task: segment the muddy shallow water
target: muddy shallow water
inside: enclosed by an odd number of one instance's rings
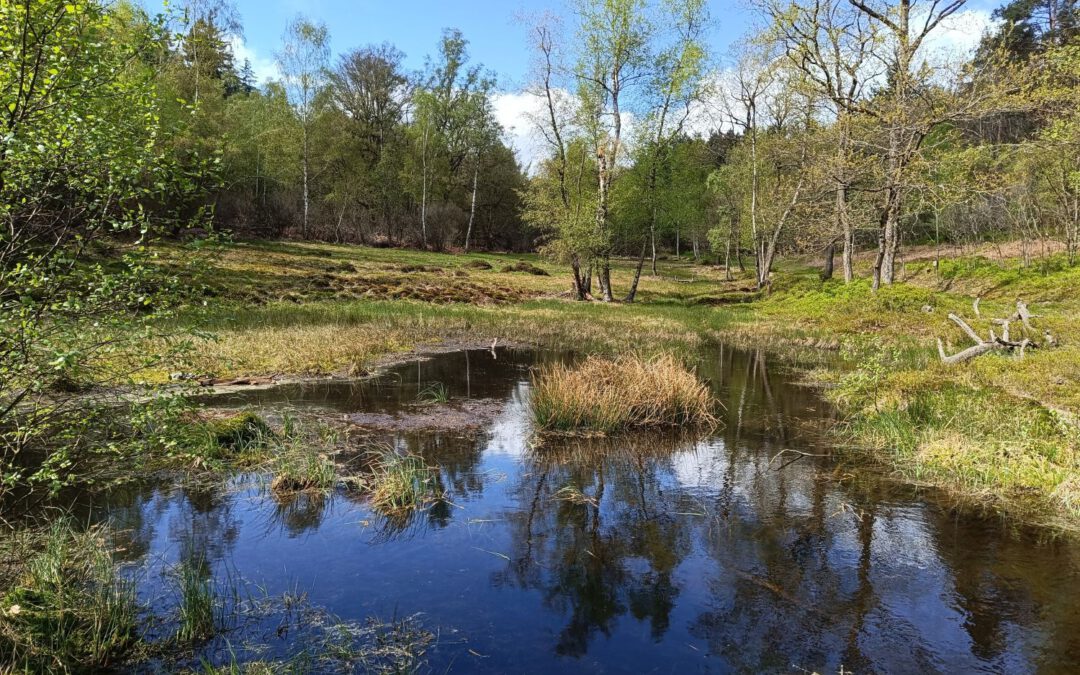
[[[276,501],[258,476],[240,476],[228,485],[196,490],[149,486],[115,493],[98,515],[120,529],[124,556],[145,600],[165,606],[174,601],[164,580],[178,560],[197,554],[216,577],[240,580],[270,597],[295,594],[345,620],[411,616],[438,636],[425,657],[432,672],[840,672],[1076,672],[1080,667],[1080,552],[1074,544],[950,509],[927,494],[885,481],[852,478],[852,471],[823,456],[829,447],[817,431],[831,421],[832,412],[812,391],[789,382],[760,355],[717,349],[703,355],[699,367],[726,406],[725,425],[703,440],[671,434],[535,443],[528,413],[530,366],[556,355],[516,351],[451,353],[397,367],[381,378],[361,383],[322,383],[234,393],[213,403],[278,411],[287,407],[355,421],[407,419],[420,391],[438,381],[473,424],[437,429],[384,425],[377,430],[436,465],[446,499],[405,521],[386,521],[347,493]],[[289,655],[301,641],[275,613],[254,620],[261,653],[229,634],[214,640],[201,655],[212,661]],[[499,403],[487,415],[470,415],[465,399]]]

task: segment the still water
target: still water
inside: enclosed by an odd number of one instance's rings
[[[167,580],[178,561],[197,555],[211,575],[270,598],[296,595],[342,619],[413,617],[438,637],[425,656],[430,672],[614,673],[763,672],[1014,673],[1080,671],[1080,551],[1075,544],[949,508],[930,495],[883,480],[860,478],[830,458],[823,430],[834,414],[813,392],[790,381],[761,355],[716,348],[703,355],[698,368],[726,405],[725,424],[706,439],[670,434],[536,444],[528,412],[531,366],[557,355],[518,351],[448,353],[401,366],[374,381],[293,385],[217,398],[214,405],[255,407],[274,414],[286,408],[341,421],[358,414],[400,417],[414,406],[418,392],[438,381],[449,389],[452,407],[467,399],[488,399],[499,405],[473,428],[392,432],[389,441],[423,455],[437,470],[446,498],[406,521],[386,521],[348,493],[276,501],[260,476],[241,476],[223,487],[187,488],[151,485],[114,494],[99,514],[120,532],[117,542],[145,601],[167,608],[176,601]],[[199,657],[213,662],[287,656],[305,639],[300,628],[272,612],[212,642]]]

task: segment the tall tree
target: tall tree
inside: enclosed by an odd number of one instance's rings
[[[402,66],[404,54],[391,45],[383,44],[354,50],[342,56],[330,77],[334,102],[346,117],[344,126],[352,140],[343,150],[349,155],[342,157],[343,164],[338,171],[339,198],[346,199],[346,195],[361,194],[364,207],[374,213],[382,228],[389,233],[394,219],[398,217],[401,189],[399,184],[400,174],[404,171],[402,142],[411,83]],[[340,213],[344,214],[346,206],[343,201]]]
[[[239,14],[234,4],[228,0],[183,0],[179,6],[180,41],[182,45],[181,54],[192,72],[193,88],[193,102],[197,107],[200,103],[203,83],[208,79],[223,79],[234,72],[231,52],[226,45],[226,39],[231,36],[239,38],[242,34],[242,26]]]
[[[854,276],[853,259],[855,241],[849,199],[853,185],[863,170],[852,142],[852,125],[863,110],[866,85],[878,79],[877,67],[872,62],[871,55],[881,47],[875,25],[847,0],[797,0],[793,2],[773,0],[767,7],[775,31],[790,64],[801,71],[831,105],[837,142],[835,155],[829,169],[834,185],[835,194],[834,219],[836,232],[842,239],[842,263],[845,282],[851,282]],[[826,264],[831,268],[830,254]]]
[[[925,137],[932,129],[950,116],[948,111],[937,105],[927,105],[926,94],[935,70],[925,55],[928,38],[938,30],[946,19],[955,14],[965,5],[966,0],[935,1],[925,9],[912,0],[847,0],[884,40],[885,48],[878,57],[883,61],[886,86],[875,97],[868,108],[886,136],[883,152],[885,158],[883,195],[880,218],[879,249],[874,265],[874,287],[894,282],[897,257],[900,245],[902,209],[907,187],[908,170]]]
[[[596,148],[597,164],[597,187],[595,213],[595,227],[602,246],[598,254],[597,277],[604,302],[614,300],[610,277],[610,260],[612,249],[609,199],[612,183],[623,148],[624,118],[629,98],[633,96],[633,90],[647,78],[652,25],[647,16],[644,0],[578,0],[576,8],[579,20],[577,39],[580,50],[575,70],[578,82],[579,108],[583,127]]]
[[[413,136],[420,153],[421,183],[421,232],[423,245],[427,246],[429,234],[428,212],[432,197],[437,195],[444,204],[450,201],[451,193],[474,149],[474,132],[479,114],[494,88],[494,78],[479,65],[469,65],[468,42],[458,29],[449,29],[444,32],[436,57],[428,62],[425,76],[413,96],[414,113]]]
[[[311,149],[310,138],[313,125],[318,112],[316,103],[326,81],[330,53],[328,31],[325,24],[313,22],[299,15],[288,24],[283,38],[284,44],[276,58],[290,98],[300,122],[302,136],[301,153],[302,188],[302,236],[306,238],[309,233],[311,166]]]
[[[578,301],[591,298],[592,238],[582,236],[580,219],[585,168],[589,166],[589,181],[593,181],[592,174],[593,161],[572,162],[570,156],[570,146],[575,135],[575,102],[571,93],[570,70],[564,62],[565,56],[561,48],[561,22],[557,16],[546,14],[533,21],[528,28],[535,58],[533,79],[528,92],[541,103],[532,120],[547,146],[549,158],[541,163],[538,177],[532,181],[525,202],[527,209],[525,216],[538,230],[554,234],[556,241],[554,246],[548,245],[547,250],[570,265],[573,279],[573,288]]]
[[[1049,49],[1066,45],[1080,33],[1080,2],[1076,0],[1013,0],[994,10],[993,17],[1001,22],[994,32],[984,37],[980,49],[980,56],[985,57],[1001,50],[1006,51],[1013,59],[1026,60]]]
[[[704,81],[706,57],[703,35],[709,20],[704,0],[664,0],[663,13],[669,16],[670,25],[664,26],[664,32],[672,32],[676,38],[652,59],[653,67],[646,87],[647,95],[644,113],[644,160],[647,166],[645,196],[650,208],[647,238],[643,237],[641,251],[630,288],[625,298],[628,303],[634,301],[645,257],[646,247],[651,245],[653,274],[656,275],[656,237],[658,206],[658,175],[671,162],[674,143],[683,133],[695,105],[701,103],[704,98]]]

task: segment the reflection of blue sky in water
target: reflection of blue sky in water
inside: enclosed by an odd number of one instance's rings
[[[300,588],[312,603],[346,619],[422,614],[425,625],[442,633],[431,655],[433,671],[490,672],[744,672],[836,671],[939,672],[1063,670],[1080,662],[1080,619],[1075,611],[1078,554],[1068,543],[1038,543],[1035,533],[1012,533],[991,521],[956,514],[909,489],[870,480],[843,480],[829,460],[807,457],[777,472],[776,453],[788,447],[818,454],[824,444],[795,421],[832,415],[807,389],[787,384],[761,357],[727,351],[704,358],[700,371],[717,385],[730,422],[706,440],[637,434],[628,439],[552,442],[534,448],[528,410],[529,354],[471,352],[468,378],[463,377],[464,357],[456,353],[401,367],[401,377],[339,390],[287,391],[291,404],[341,412],[407,410],[425,382],[443,381],[455,396],[495,397],[507,403],[487,428],[476,434],[410,433],[395,442],[436,462],[449,501],[394,530],[349,494],[275,502],[251,476],[230,490],[142,489],[118,500],[111,513],[130,560],[142,561],[141,591],[166,606],[172,601],[161,572],[192,548],[204,552],[218,574],[228,571],[274,596]],[[273,636],[275,617],[262,624],[272,655],[290,644]],[[252,394],[273,407],[277,393]],[[216,643],[209,657],[224,658],[224,643]]]

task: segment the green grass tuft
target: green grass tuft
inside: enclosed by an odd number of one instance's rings
[[[13,538],[4,544],[26,549],[15,553],[25,560],[21,574],[0,598],[0,671],[17,670],[29,672],[101,670],[121,664],[136,649],[138,608],[133,584],[122,577],[105,546],[105,532],[100,527],[78,532],[66,518],[54,523],[47,532],[32,540]]]
[[[399,515],[422,507],[437,498],[437,486],[432,469],[427,466],[422,457],[414,454],[401,454],[390,448],[382,448],[371,451],[369,471],[365,475],[363,488],[369,493],[371,506],[378,512],[387,515]]]

